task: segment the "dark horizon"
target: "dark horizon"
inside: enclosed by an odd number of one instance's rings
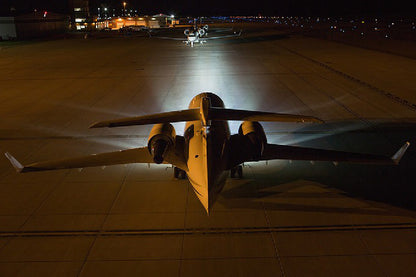
[[[195,1],[179,0],[174,1],[162,0],[157,0],[149,2],[145,2],[136,0],[127,1],[127,9],[137,10],[141,14],[155,14],[159,13],[174,14],[180,16],[203,16],[236,15],[244,15],[285,16],[289,15],[306,16],[341,16],[364,15],[384,16],[397,15],[414,16],[415,3],[407,3],[407,1],[378,1],[374,0],[368,1],[337,1],[321,0],[313,2],[305,0],[289,1],[289,0],[278,2],[274,1],[260,0],[250,2],[233,0],[227,1],[214,0],[208,1],[203,1],[199,0]],[[55,1],[47,0],[2,0],[0,4],[0,13],[5,14],[10,13],[10,8],[15,8],[17,14],[32,12],[35,9],[59,13],[70,13],[67,0],[59,0]],[[97,14],[97,9],[102,3],[114,9],[120,11],[122,7],[122,1],[108,0],[90,0],[91,14]]]

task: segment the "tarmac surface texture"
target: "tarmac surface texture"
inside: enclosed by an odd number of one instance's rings
[[[315,125],[278,123],[263,124],[270,143],[275,143],[391,155],[408,140],[412,144],[398,167],[364,165],[276,161],[245,164],[243,179],[230,179],[208,217],[187,180],[174,180],[172,168],[165,165],[134,164],[106,167],[17,174],[5,157],[0,159],[0,276],[288,276],[416,276],[416,199],[415,178],[416,60],[316,39],[285,35],[277,32],[251,30],[240,38],[214,41],[190,48],[180,42],[134,36],[46,41],[0,46],[0,152],[9,152],[24,163],[145,146],[151,126],[143,126],[106,129],[87,129],[90,124],[97,121],[187,108],[192,96],[208,90],[220,96],[227,107],[319,116],[327,123]],[[184,123],[174,123],[178,135],[183,133]],[[240,122],[230,122],[231,130],[236,133]]]

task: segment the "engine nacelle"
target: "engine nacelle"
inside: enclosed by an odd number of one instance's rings
[[[198,29],[199,36],[202,37],[204,36],[206,32],[204,28],[199,28],[201,29]]]
[[[208,25],[204,25],[203,28],[206,32],[207,32],[209,28]]]
[[[155,124],[151,130],[148,140],[148,148],[149,152],[152,156],[155,163],[160,165],[164,160],[164,156],[166,152],[169,148],[174,146],[176,134],[175,130],[172,124],[168,123],[161,123],[159,124]]]
[[[263,128],[259,122],[245,121],[240,125],[238,134],[248,139],[247,151],[253,160],[259,160],[263,153],[264,149],[267,144],[267,139]]]
[[[184,31],[184,35],[187,36],[189,35],[190,31],[189,29],[185,29]]]

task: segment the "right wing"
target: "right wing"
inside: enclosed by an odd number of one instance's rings
[[[67,159],[63,159],[52,161],[47,161],[34,163],[24,166],[7,151],[5,155],[9,160],[17,172],[21,173],[35,171],[40,171],[60,169],[79,168],[111,165],[133,163],[154,163],[153,159],[149,152],[147,147],[140,148],[137,148],[112,152],[91,155]]]
[[[357,163],[380,164],[390,164],[397,165],[400,161],[410,144],[408,141],[391,157],[389,157],[378,155],[367,154],[321,149],[309,148],[293,146],[271,144],[267,144],[259,160],[268,160],[276,159],[297,160],[320,161],[345,162]]]

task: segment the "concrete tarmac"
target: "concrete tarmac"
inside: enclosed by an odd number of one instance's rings
[[[416,60],[316,39],[285,35],[274,31],[251,31],[239,38],[213,41],[191,48],[180,42],[135,36],[56,40],[0,46],[0,152],[9,152],[24,163],[145,146],[151,126],[143,126],[106,129],[87,129],[95,121],[187,108],[192,97],[203,91],[215,92],[223,99],[226,107],[311,115],[322,118],[327,123],[319,125],[276,123],[263,124],[270,143],[275,143],[391,155],[406,141],[413,143],[398,167],[383,166],[277,161],[245,164],[243,179],[230,179],[208,217],[186,180],[173,180],[173,169],[165,165],[132,165],[17,174],[5,157],[0,159],[0,276],[321,276],[416,276],[416,190],[414,186],[416,131]],[[177,133],[183,134],[184,123],[174,123]],[[240,122],[230,122],[231,130],[236,133]]]

